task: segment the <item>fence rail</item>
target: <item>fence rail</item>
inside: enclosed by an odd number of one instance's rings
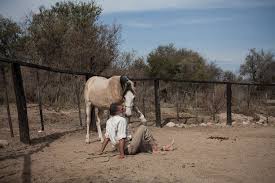
[[[275,86],[275,83],[260,83],[238,82],[220,81],[216,81],[196,80],[187,80],[177,79],[163,78],[155,77],[152,77],[148,78],[130,78],[131,80],[136,81],[148,81],[159,80],[169,82],[179,82],[190,83],[209,84],[225,84],[240,85],[269,86]],[[3,62],[13,64],[18,64],[22,66],[38,69],[53,72],[67,74],[75,75],[92,76],[96,76],[95,74],[88,72],[74,71],[68,70],[64,70],[50,67],[36,64],[30,63],[30,61],[24,61],[16,59],[12,59],[0,57],[0,62]],[[97,76],[102,76],[108,78],[112,76],[109,76],[99,75]]]
[[[21,74],[21,66],[48,71],[51,72],[74,75],[85,76],[87,81],[90,76],[96,76],[92,73],[67,70],[64,70],[41,65],[39,65],[24,61],[16,59],[2,58],[0,56],[0,62],[11,64],[14,88],[16,96],[16,102],[17,106],[20,138],[20,141],[24,143],[30,143],[29,129],[28,122],[27,114],[26,101],[23,86],[23,82]],[[205,84],[219,84],[226,85],[227,114],[227,125],[232,125],[232,116],[231,112],[232,102],[232,85],[245,85],[249,86],[253,85],[258,86],[275,86],[274,82],[273,84],[265,83],[267,84],[259,83],[250,83],[238,82],[216,81],[210,81],[186,80],[163,78],[130,78],[131,80],[136,81],[154,81],[155,108],[156,122],[156,127],[162,127],[161,120],[161,115],[159,87],[159,81],[172,82],[190,83]],[[41,121],[42,129],[43,131],[44,126],[43,124],[42,109],[40,109]],[[92,127],[95,128],[95,121],[94,117],[93,117]],[[112,76],[110,76],[102,76],[108,78]],[[80,124],[82,124],[81,117],[80,118]],[[92,117],[94,114],[94,109],[93,111]],[[39,101],[39,102],[41,106],[41,101]]]

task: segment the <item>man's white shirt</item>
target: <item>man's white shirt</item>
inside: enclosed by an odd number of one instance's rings
[[[126,135],[128,135],[128,129],[127,120],[124,118],[118,115],[115,115],[108,119],[106,125],[106,130],[105,137],[110,139],[111,143],[114,145],[118,144],[119,140],[123,139],[124,138],[131,138],[131,137]]]

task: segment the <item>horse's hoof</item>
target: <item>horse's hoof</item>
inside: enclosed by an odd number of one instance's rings
[[[98,136],[97,141],[101,141],[99,142],[103,143],[104,139],[99,137]]]
[[[142,123],[146,123],[147,121],[145,117],[143,116],[139,117],[139,118]]]
[[[90,144],[92,142],[88,139],[85,140],[86,144]]]

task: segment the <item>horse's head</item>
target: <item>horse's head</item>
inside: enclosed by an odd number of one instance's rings
[[[123,91],[123,96],[122,94],[124,101],[124,105],[126,109],[125,114],[126,116],[130,117],[132,114],[132,110],[134,106],[134,101],[136,93],[135,90],[134,82],[130,81],[127,76],[121,76],[120,80]]]

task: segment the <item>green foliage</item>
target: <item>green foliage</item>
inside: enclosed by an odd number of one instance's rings
[[[20,36],[22,32],[20,28],[16,23],[11,20],[7,18],[4,18],[1,14],[0,17],[0,55],[6,57],[13,57],[15,56],[15,52],[19,42]]]
[[[213,62],[212,61],[209,65],[208,63],[206,70],[207,68],[207,73],[209,81],[210,80],[221,80],[223,74],[223,70],[219,67]]]
[[[149,54],[148,58],[149,70],[149,74],[154,77],[170,78],[177,79],[196,80],[200,80],[215,79],[216,75],[221,71],[213,64],[208,67],[204,58],[199,55],[198,53],[191,50],[183,49],[179,49],[175,48],[173,44],[168,44],[170,45],[160,46]]]
[[[222,77],[223,81],[232,81],[230,82],[235,81],[237,80],[237,76],[231,71],[224,71],[223,73],[223,77],[222,75],[223,79]]]
[[[240,74],[245,77],[249,80],[255,82],[269,83],[272,82],[272,76],[273,76],[275,72],[274,67],[273,67],[275,63],[274,56],[271,52],[258,51],[255,49],[251,49],[245,59],[245,63],[240,66]]]
[[[135,51],[130,51],[132,52],[122,52],[116,60],[112,65],[111,71],[108,71],[109,76],[110,74],[117,75],[125,74],[131,77],[145,77],[147,74],[148,70],[148,66],[145,62],[144,58],[143,57],[139,57],[137,56]]]
[[[42,7],[39,10],[38,14],[33,14],[28,23],[27,30],[28,40],[26,46],[27,51],[33,60],[37,60],[43,64],[62,68],[66,67],[70,69],[77,68],[81,70],[93,72],[98,74],[108,66],[118,56],[118,48],[120,36],[120,27],[115,25],[109,26],[102,24],[99,19],[102,9],[93,1],[87,3],[85,2],[69,2],[71,1],[57,3],[49,9]]]

